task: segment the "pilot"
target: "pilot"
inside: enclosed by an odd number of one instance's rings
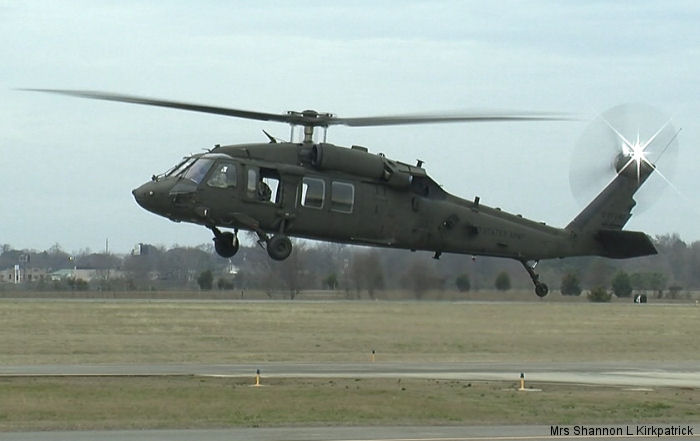
[[[226,187],[227,182],[225,173],[221,172],[217,172],[209,179],[208,184],[213,187],[218,187],[222,188]]]
[[[227,164],[221,166],[217,172],[209,179],[208,183],[210,186],[222,188],[232,187],[236,185],[236,178],[235,167]]]

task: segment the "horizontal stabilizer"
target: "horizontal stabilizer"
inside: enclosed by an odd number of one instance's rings
[[[642,232],[615,230],[602,229],[597,232],[595,238],[601,244],[604,250],[604,256],[612,258],[629,258],[657,254],[657,251],[650,239],[646,234]]]

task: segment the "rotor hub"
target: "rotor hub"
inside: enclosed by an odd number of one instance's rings
[[[288,111],[287,114],[288,119],[287,122],[292,125],[300,125],[306,127],[327,127],[333,123],[332,120],[336,117],[330,113],[320,113],[314,110],[305,110],[301,112],[295,111]]]

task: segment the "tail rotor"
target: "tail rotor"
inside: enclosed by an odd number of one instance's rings
[[[579,204],[583,207],[594,198],[597,192],[608,184],[620,173],[635,175],[640,185],[644,181],[643,177],[651,173],[650,179],[635,196],[637,203],[637,213],[650,207],[662,194],[671,183],[670,179],[674,175],[678,156],[678,131],[672,126],[670,118],[657,109],[647,105],[634,103],[616,106],[602,113],[591,122],[580,137],[576,145],[570,168],[570,185],[572,193]]]

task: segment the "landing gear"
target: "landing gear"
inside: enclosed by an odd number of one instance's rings
[[[528,264],[526,260],[521,260],[522,264],[528,273],[532,281],[535,286],[535,293],[540,297],[545,297],[548,293],[548,287],[546,284],[539,281],[539,276],[534,270],[538,262],[539,261],[535,261],[532,265]]]
[[[215,250],[219,256],[226,258],[233,257],[237,252],[239,248],[239,242],[237,236],[237,229],[235,233],[227,232],[221,232],[217,227],[212,227],[211,229],[215,237],[213,238]]]
[[[548,293],[548,286],[543,283],[539,282],[535,284],[535,290],[536,294],[540,297],[545,297]]]
[[[274,260],[280,261],[286,259],[291,254],[292,248],[292,242],[283,232],[283,224],[278,233],[270,236],[262,230],[258,228],[254,230],[259,237],[258,244],[262,247],[266,248],[269,256]],[[234,256],[239,250],[239,241],[237,237],[238,230],[236,229],[233,233],[220,231],[216,226],[208,226],[214,235],[213,241],[215,249],[218,255],[224,258],[229,258]]]
[[[281,261],[286,259],[291,254],[292,248],[291,240],[284,233],[285,228],[287,225],[286,219],[282,219],[280,222],[278,232],[270,237],[266,234],[262,232],[257,232],[260,239],[259,244],[264,240],[268,254],[273,260]]]
[[[275,234],[267,240],[267,244],[266,248],[269,255],[272,259],[279,261],[286,259],[291,253],[292,249],[292,244],[290,239],[286,235],[280,234]]]

